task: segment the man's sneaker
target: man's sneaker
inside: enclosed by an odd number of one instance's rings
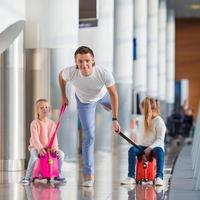
[[[83,182],[82,185],[84,187],[93,187],[94,183],[94,180],[87,180]]]
[[[155,180],[155,185],[158,186],[163,186],[164,182],[162,181],[164,180],[159,177],[158,176]]]
[[[121,181],[121,185],[125,185],[136,184],[135,178],[129,177],[128,176],[125,180]]]
[[[30,179],[24,177],[21,182],[25,185],[28,185],[30,183]]]
[[[66,183],[67,182],[65,178],[60,176],[59,177],[55,177],[54,180],[57,181],[64,183]]]

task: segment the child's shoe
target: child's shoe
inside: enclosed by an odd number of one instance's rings
[[[55,177],[54,180],[57,181],[64,183],[66,183],[67,182],[65,178],[60,176],[59,177]]]
[[[129,177],[128,176],[125,180],[121,181],[121,185],[125,185],[136,184],[135,178]]]
[[[29,179],[25,177],[24,177],[21,182],[25,185],[28,185],[30,183],[30,179]]]
[[[155,185],[158,186],[163,186],[164,182],[162,181],[164,180],[159,177],[158,176],[155,180]]]

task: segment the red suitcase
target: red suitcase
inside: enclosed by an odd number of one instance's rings
[[[149,159],[144,159],[144,157],[143,156],[139,156],[137,159],[136,168],[136,182],[139,183],[143,182],[143,181],[147,182],[150,181],[154,183],[155,178],[156,174],[156,159],[153,157],[147,158]]]
[[[156,174],[156,159],[153,157],[146,158],[143,151],[143,154],[139,156],[138,156],[136,164],[136,182],[138,183],[151,181],[154,182]],[[140,150],[141,150],[141,147],[140,147],[134,143],[131,139],[126,136],[121,132],[120,131],[119,135],[129,142],[129,143],[133,145]]]

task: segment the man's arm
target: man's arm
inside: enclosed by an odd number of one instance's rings
[[[118,120],[118,95],[115,85],[113,85],[107,88],[107,89],[109,93],[111,102],[111,105],[113,118],[117,118]]]
[[[118,95],[115,85],[111,85],[113,86],[107,87],[107,91],[108,90],[110,96],[111,104],[112,112],[113,130],[117,133],[121,132],[120,131],[120,126],[118,122]]]
[[[67,82],[62,78],[62,70],[59,74],[59,83],[61,91],[61,98],[62,104],[66,103],[68,106],[68,100],[66,96],[66,92],[65,87]]]

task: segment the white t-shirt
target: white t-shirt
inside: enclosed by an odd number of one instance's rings
[[[105,95],[107,91],[106,87],[109,87],[115,84],[115,82],[112,73],[105,69],[97,67],[98,66],[93,67],[93,71],[91,75],[87,76],[83,76],[80,71],[80,70],[75,67],[77,66],[73,66],[68,68],[63,69],[62,74],[62,76],[65,81],[69,81],[74,85],[76,93],[77,96],[82,103],[91,103],[96,102],[101,99]]]
[[[140,145],[152,148],[152,149],[156,147],[161,147],[163,150],[164,152],[164,140],[166,131],[166,127],[164,122],[162,118],[160,116],[156,116],[153,120],[152,118],[152,130],[145,134],[143,130],[143,116],[140,121],[140,126],[138,127],[138,131],[135,131],[134,134],[136,136],[132,136],[135,138],[135,142]]]

